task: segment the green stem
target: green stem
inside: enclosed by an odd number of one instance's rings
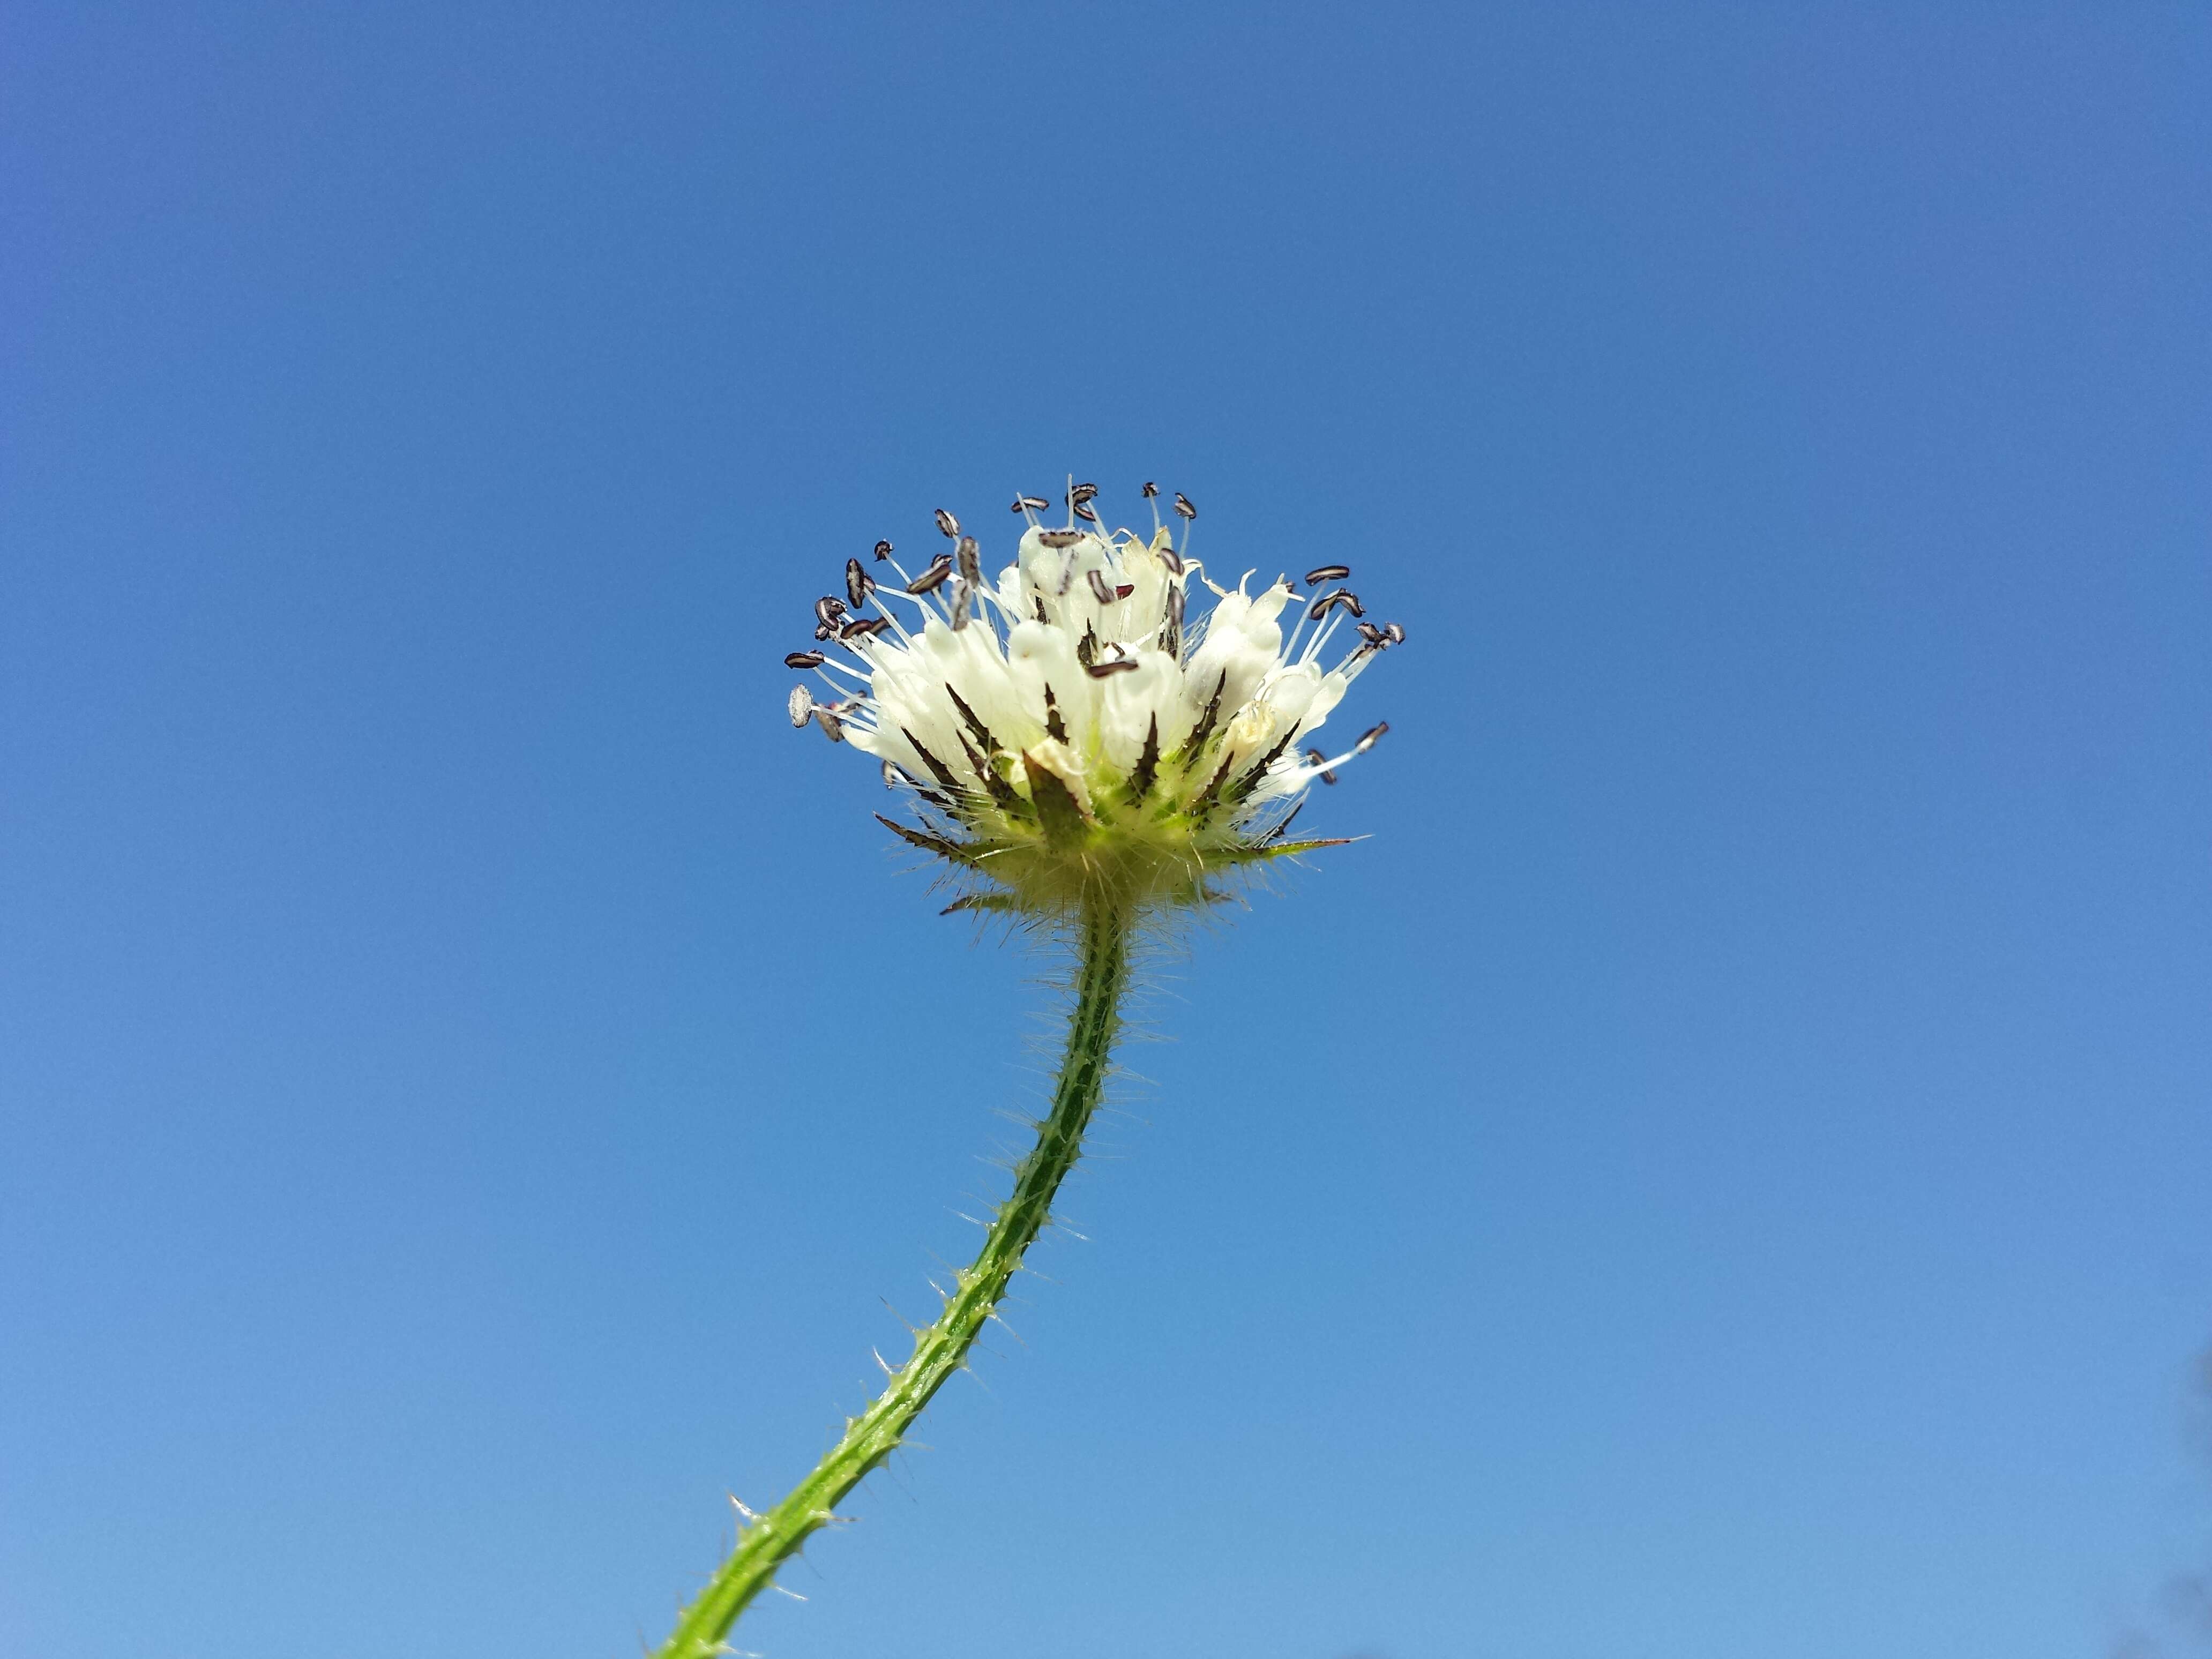
[[[1075,997],[1066,1048],[1050,1112],[1040,1125],[1038,1142],[1018,1168],[1012,1197],[998,1209],[975,1261],[960,1273],[935,1323],[917,1334],[912,1354],[865,1413],[849,1420],[839,1443],[804,1480],[775,1506],[749,1519],[730,1554],[697,1598],[688,1606],[655,1659],[704,1659],[726,1650],[722,1642],[741,1613],[811,1534],[835,1518],[835,1506],[887,1458],[936,1392],[962,1365],[982,1325],[991,1317],[1027,1249],[1048,1220],[1053,1196],[1080,1155],[1084,1135],[1103,1090],[1127,978],[1131,913],[1119,902],[1099,899],[1081,911]]]

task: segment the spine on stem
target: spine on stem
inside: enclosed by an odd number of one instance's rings
[[[696,1599],[685,1607],[655,1659],[702,1659],[727,1651],[724,1639],[742,1612],[813,1533],[836,1518],[835,1507],[893,1452],[933,1395],[957,1370],[1048,1220],[1057,1188],[1079,1158],[1085,1132],[1103,1091],[1127,980],[1132,909],[1116,899],[1092,896],[1079,912],[1074,999],[1065,1054],[1049,1112],[1040,1124],[1037,1142],[1017,1168],[1012,1194],[996,1212],[977,1257],[960,1273],[935,1322],[916,1334],[913,1352],[866,1412],[848,1421],[841,1440],[800,1484],[774,1507],[750,1516],[730,1553]]]

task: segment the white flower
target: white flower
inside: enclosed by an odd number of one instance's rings
[[[875,565],[896,586],[849,559],[844,595],[817,601],[816,636],[828,648],[791,653],[787,665],[816,672],[835,695],[821,702],[803,685],[791,693],[789,715],[881,759],[885,782],[913,795],[925,827],[885,822],[905,838],[997,884],[961,902],[1011,908],[1055,909],[1102,888],[1138,902],[1201,901],[1208,872],[1333,842],[1282,839],[1308,787],[1370,747],[1388,727],[1377,724],[1341,755],[1304,747],[1370,660],[1406,636],[1397,625],[1369,623],[1357,597],[1336,586],[1310,602],[1282,575],[1255,595],[1249,571],[1232,591],[1212,582],[1188,550],[1195,508],[1176,495],[1183,546],[1160,523],[1152,485],[1154,533],[1104,532],[1093,507],[1094,486],[1071,484],[1066,528],[1040,527],[1038,498],[1016,498],[1026,524],[1013,561],[985,584],[977,541],[941,509],[935,517],[951,547],[912,576],[878,542]],[[1332,564],[1306,574],[1308,588],[1342,581],[1349,569]],[[1186,598],[1200,582],[1214,598],[1210,613],[1193,614]]]

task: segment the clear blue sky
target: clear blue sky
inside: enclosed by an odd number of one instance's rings
[[[1393,732],[1305,821],[1363,841],[1155,965],[1146,1077],[1085,1170],[994,1353],[943,1395],[921,1438],[746,1632],[775,1659],[1881,1659],[2101,1656],[2204,1550],[2212,1501],[2190,1449],[2190,1373],[2212,1322],[2212,21],[2201,8],[70,4],[13,7],[0,60],[0,1655],[10,1659],[621,1656],[659,1636],[727,1534],[724,1493],[772,1498],[863,1401],[939,1259],[964,1254],[1036,1073],[1036,961],[946,919],[880,827],[870,767],[784,725],[781,662],[848,555],[1079,475],[1127,511],[1147,477],[1197,498],[1212,559],[1273,571],[1340,559],[1410,633],[1346,711]]]

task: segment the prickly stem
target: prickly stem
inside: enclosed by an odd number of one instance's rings
[[[747,1605],[772,1583],[779,1567],[834,1515],[837,1504],[892,1452],[939,1387],[963,1365],[976,1335],[993,1314],[1028,1249],[1047,1224],[1055,1192],[1080,1155],[1085,1132],[1103,1094],[1128,971],[1129,935],[1134,917],[1124,903],[1102,896],[1084,906],[1078,925],[1074,1000],[1066,1050],[1050,1112],[1040,1125],[1038,1142],[1017,1169],[1013,1193],[997,1212],[974,1264],[959,1276],[936,1322],[916,1334],[913,1352],[866,1413],[850,1420],[840,1442],[785,1499],[750,1519],[729,1556],[689,1607],[655,1659],[704,1659],[724,1651],[723,1640]]]

